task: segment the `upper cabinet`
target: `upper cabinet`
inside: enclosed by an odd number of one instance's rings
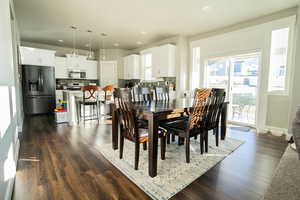
[[[64,57],[55,57],[55,76],[56,78],[60,78],[65,79],[63,78],[68,78],[68,71],[66,62],[66,58]]]
[[[97,72],[98,70],[97,71],[98,66],[98,62],[93,60],[87,60],[84,65],[84,69],[86,70],[86,78],[88,79],[92,79],[97,80],[98,78]]]
[[[21,64],[24,65],[28,65],[47,66],[55,66],[55,51],[49,50],[40,49],[28,47],[20,47],[21,60]]]
[[[79,55],[73,56],[72,54],[68,54],[67,53],[66,58],[67,67],[71,69],[77,69],[84,70],[84,69],[85,64],[87,60],[86,58],[88,57]]]
[[[130,55],[123,58],[124,64],[124,79],[140,79],[140,56],[135,54],[131,55]]]
[[[176,52],[176,46],[171,44],[165,44],[167,45],[160,46],[156,48],[153,49],[152,56],[152,67],[153,65],[152,72],[152,76],[156,78],[165,77],[175,77],[176,75],[176,68],[175,64]]]
[[[68,72],[71,70],[80,70],[86,73],[86,79],[98,79],[97,71],[98,65],[98,61],[91,61],[86,59],[86,56],[79,55],[74,57],[70,54],[67,54],[66,57],[55,57],[55,51],[39,49],[26,47],[20,47],[21,57],[21,63],[24,65],[50,66],[55,67],[55,77],[59,79],[64,79],[69,78]]]
[[[55,77],[57,78],[66,79],[64,78],[69,78],[69,75],[68,74],[70,70],[79,70],[86,73],[86,79],[90,79],[97,80],[98,78],[98,74],[97,70],[98,66],[98,62],[93,60],[84,60],[80,61],[80,66],[78,61],[77,60],[78,65],[76,65],[74,64],[75,62],[72,63],[75,65],[71,65],[74,67],[71,67],[67,64],[70,64],[70,59],[67,57],[55,57]]]

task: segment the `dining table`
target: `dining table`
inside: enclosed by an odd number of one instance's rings
[[[133,103],[133,108],[138,112],[139,118],[148,121],[148,172],[150,177],[154,177],[157,176],[158,145],[158,134],[159,122],[163,120],[170,119],[182,116],[186,113],[189,113],[192,108],[193,104],[193,98],[179,98],[171,100],[163,101],[145,101],[137,102]],[[114,104],[112,107],[112,147],[114,150],[118,149],[118,141],[120,128],[120,124],[118,112],[117,108]],[[220,123],[221,140],[224,140],[226,136],[227,112],[228,102],[225,102],[222,107]]]

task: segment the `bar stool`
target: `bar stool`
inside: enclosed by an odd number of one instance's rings
[[[81,90],[83,94],[82,98],[79,102],[79,115],[81,119],[81,110],[83,107],[83,120],[85,123],[86,119],[86,114],[85,110],[86,106],[89,106],[90,112],[90,119],[87,120],[90,120],[97,119],[99,123],[99,103],[98,99],[99,93],[98,95],[99,89],[99,87],[98,86],[94,86],[88,85],[83,87],[82,86]],[[95,113],[96,113],[96,118],[93,118]]]

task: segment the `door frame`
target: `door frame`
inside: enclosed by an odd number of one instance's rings
[[[246,126],[253,128],[257,128],[258,124],[258,120],[260,115],[258,110],[259,110],[260,101],[261,95],[260,96],[261,84],[262,63],[262,56],[263,52],[262,49],[255,49],[257,50],[242,51],[238,51],[233,53],[216,56],[210,56],[205,58],[203,68],[204,66],[203,73],[204,71],[203,82],[203,86],[207,88],[207,67],[208,61],[216,60],[220,60],[221,59],[229,61],[228,66],[229,67],[228,82],[229,83],[227,87],[228,91],[231,91],[230,88],[232,84],[232,74],[231,58],[238,57],[243,57],[243,55],[257,55],[258,57],[258,70],[257,68],[258,73],[257,77],[256,98],[256,102],[255,119],[255,123],[253,124],[241,122],[237,122],[230,120],[228,120],[229,123],[237,125]],[[232,96],[231,93],[228,99],[230,104],[232,101]],[[231,106],[229,106],[228,116],[231,111]]]

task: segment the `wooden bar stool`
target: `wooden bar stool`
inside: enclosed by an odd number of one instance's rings
[[[99,102],[98,98],[99,94],[99,88],[98,86],[94,86],[89,85],[82,87],[81,90],[83,94],[82,98],[79,102],[79,114],[81,119],[81,108],[83,111],[83,120],[85,123],[86,119],[86,106],[89,106],[90,112],[90,118],[89,120],[97,119],[99,123]],[[96,118],[92,118],[94,117],[94,114],[96,114]]]

